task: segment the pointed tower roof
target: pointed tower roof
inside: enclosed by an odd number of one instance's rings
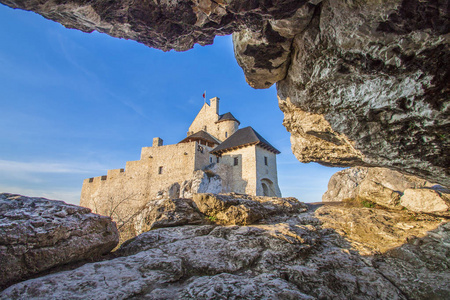
[[[221,144],[212,150],[211,153],[220,155],[225,152],[244,147],[252,145],[257,145],[263,148],[276,154],[282,153],[274,147],[250,126],[238,130]]]
[[[241,123],[229,112],[226,113],[221,115],[219,115],[218,120],[217,122],[216,120],[216,123],[224,121],[226,121],[230,120],[235,121],[239,124]]]

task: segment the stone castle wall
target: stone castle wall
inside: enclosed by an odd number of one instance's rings
[[[250,146],[244,148],[228,151],[220,158],[221,163],[226,165],[231,166],[231,172],[232,176],[231,183],[232,191],[238,193],[242,193],[256,195],[256,153],[255,146]],[[235,167],[234,162],[237,157],[238,163]]]
[[[196,165],[196,159],[208,160],[206,151],[202,154],[199,150],[199,146],[197,142],[187,143],[163,146],[151,147],[146,147],[142,148],[140,160],[127,162],[125,169],[109,170],[106,176],[84,179],[81,195],[80,205],[92,208],[95,212],[107,215],[115,214],[116,206],[121,202],[127,205],[120,205],[120,207],[124,207],[131,212],[139,208],[150,200],[158,198],[160,191],[166,190],[175,182],[182,182],[191,178]],[[119,212],[122,214],[126,212]]]
[[[262,182],[263,180],[268,186],[271,193],[270,196],[274,196],[281,197],[281,192],[278,185],[277,170],[276,154],[260,147],[255,147],[256,151],[256,180],[257,184],[256,191],[256,195],[264,195],[263,191]],[[265,163],[265,158],[267,158],[267,166]]]

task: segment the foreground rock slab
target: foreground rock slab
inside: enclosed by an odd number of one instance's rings
[[[374,269],[367,266],[358,255],[334,245],[341,237],[308,225],[273,224],[261,226],[187,226],[157,229],[143,234],[123,245],[118,253],[125,256],[108,261],[85,265],[75,270],[58,273],[20,283],[9,288],[0,295],[0,299],[26,299],[32,297],[44,299],[82,299],[88,297],[98,299],[125,299],[129,298],[162,299],[311,299],[321,298],[347,299],[350,294],[357,298],[374,299],[406,299],[395,287]]]
[[[228,299],[437,299],[450,298],[450,248],[450,223],[443,217],[400,210],[361,207],[346,203],[303,204],[291,198],[261,197],[249,203],[254,197],[243,195],[223,195],[201,194],[195,200],[181,199],[166,203],[149,215],[149,223],[172,227],[153,229],[127,241],[106,260],[85,264],[67,271],[55,273],[15,284],[0,293],[0,299]],[[195,222],[201,212],[193,213],[196,209],[217,218],[217,222],[243,223],[239,225],[180,225],[191,215]]]
[[[117,245],[119,238],[117,228],[110,218],[91,213],[90,209],[68,204],[64,202],[4,193],[0,197],[0,287],[56,266],[82,260],[94,258],[110,251]]]

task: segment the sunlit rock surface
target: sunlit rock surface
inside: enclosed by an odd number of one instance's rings
[[[110,251],[118,244],[119,238],[117,228],[110,218],[91,213],[90,209],[64,203],[66,202],[2,193],[0,197],[0,287],[15,281],[22,280],[28,276],[57,266],[82,260],[95,258]]]
[[[103,299],[285,299],[444,299],[450,295],[450,287],[446,284],[450,279],[449,251],[447,246],[450,241],[450,229],[444,219],[405,211],[392,211],[337,204],[316,205],[294,204],[291,199],[265,197],[252,206],[254,213],[266,217],[252,222],[249,218],[246,225],[192,225],[176,226],[172,223],[166,223],[170,227],[151,230],[126,242],[113,254],[112,258],[29,280],[11,286],[0,293],[0,299],[84,299],[88,298]],[[246,204],[244,194],[236,197],[205,194],[194,202],[205,205],[200,210],[218,215],[226,212],[232,207],[238,207]]]
[[[332,175],[328,184],[328,189],[322,197],[322,201],[327,202],[334,202],[359,198],[357,199],[373,202],[394,209],[401,209],[400,200],[406,189],[417,189],[425,187],[432,188],[434,184],[423,179],[412,176],[405,175],[399,172],[384,168],[375,168],[355,167],[340,171]],[[417,204],[427,200],[422,200],[423,197],[419,197],[411,201]],[[415,210],[419,212],[426,210]]]
[[[425,178],[450,187],[449,114],[449,74],[450,66],[449,43],[449,2],[436,0],[328,1],[313,0],[307,1],[245,1],[241,0],[213,1],[133,1],[129,0],[111,1],[100,0],[91,2],[72,0],[62,2],[27,0],[0,0],[0,2],[12,7],[32,10],[65,26],[89,32],[96,30],[117,37],[136,40],[149,46],[165,50],[189,50],[196,42],[202,45],[211,44],[215,35],[236,33],[234,37],[236,57],[244,72],[250,85],[259,88],[268,87],[276,82],[280,101],[285,113],[304,115],[308,118],[289,118],[285,123],[292,134],[292,147],[294,153],[301,162],[316,161],[326,165],[343,166],[371,166],[386,167]],[[323,152],[305,151],[305,142]]]
[[[416,189],[406,189],[399,203],[403,206],[413,211],[432,213],[438,214],[445,213],[450,210],[450,190]]]

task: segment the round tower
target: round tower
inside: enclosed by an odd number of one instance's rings
[[[240,123],[232,114],[228,112],[228,113],[219,116],[219,118],[216,123],[218,127],[218,138],[222,141],[226,140],[229,137],[236,132],[239,128]]]

